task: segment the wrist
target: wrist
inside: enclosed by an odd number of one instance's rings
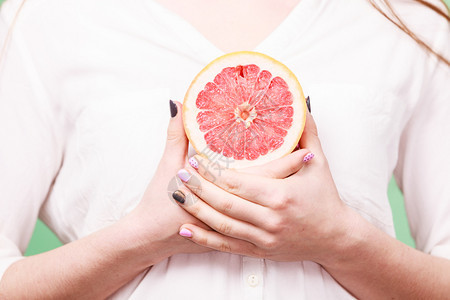
[[[120,228],[118,232],[123,245],[126,247],[125,251],[136,258],[137,262],[141,265],[147,267],[151,266],[173,255],[169,246],[167,248],[167,241],[168,237],[163,236],[155,230],[154,224],[149,224],[145,222],[142,222],[143,217],[133,212],[119,221],[116,225]]]
[[[371,234],[371,226],[365,219],[352,209],[344,204],[343,205],[344,207],[340,214],[336,216],[337,221],[332,224],[333,228],[328,249],[318,263],[327,269],[338,269],[351,262],[361,254],[369,239]]]

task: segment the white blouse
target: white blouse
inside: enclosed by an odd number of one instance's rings
[[[76,240],[115,222],[128,213],[139,201],[162,155],[169,116],[169,99],[182,100],[191,80],[211,60],[223,54],[190,24],[152,0],[28,0],[19,16],[0,63],[0,276],[15,261],[21,259],[32,234],[38,216],[66,243]],[[366,0],[302,0],[274,32],[253,50],[265,53],[283,62],[297,75],[306,95],[311,96],[312,112],[318,125],[320,137],[342,200],[387,234],[395,235],[387,194],[388,183],[393,172],[404,194],[409,222],[418,249],[430,254],[450,258],[450,73],[448,65],[441,64],[380,14]],[[111,299],[344,299],[353,298],[319,265],[312,262],[277,262],[217,252],[175,255],[157,264],[114,294]],[[411,1],[396,0],[395,6],[402,17],[418,35],[430,42],[435,49],[450,57],[450,31],[448,23],[431,11]],[[0,11],[0,42],[3,47],[7,31],[22,0],[7,0]]]

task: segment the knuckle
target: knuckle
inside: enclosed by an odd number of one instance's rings
[[[315,126],[311,126],[307,128],[305,128],[305,133],[307,134],[311,134],[318,138],[318,131],[316,126],[314,125]]]
[[[274,197],[274,199],[272,207],[276,210],[284,210],[288,208],[290,201],[290,197],[284,192],[282,192],[280,193]]]
[[[259,258],[263,259],[267,257],[267,254],[265,250],[258,247],[254,247],[249,251],[251,254],[251,256],[258,258]]]
[[[272,250],[276,249],[278,245],[278,241],[275,237],[271,236],[269,236],[264,239],[263,240],[261,244],[264,249],[268,250]]]
[[[277,217],[271,216],[270,218],[266,218],[266,223],[265,228],[266,226],[267,231],[274,233],[279,232],[282,230],[283,226],[283,221],[281,217]]]
[[[203,190],[201,186],[194,186],[196,187],[191,187],[192,191],[200,198],[203,198]]]
[[[192,205],[186,206],[190,208],[188,209],[189,213],[195,217],[198,217],[200,213],[200,207],[199,205],[195,205],[195,203]]]
[[[221,222],[217,228],[217,231],[222,233],[226,235],[229,235],[232,231],[232,227],[229,223],[225,222],[222,223]]]
[[[218,250],[222,252],[226,252],[230,253],[231,252],[231,248],[230,244],[226,241],[224,241],[219,244]]]
[[[223,175],[222,181],[226,189],[230,192],[234,194],[238,193],[240,191],[241,187],[241,185],[239,181],[235,180],[235,179],[232,175],[232,174],[227,173]]]
[[[197,176],[198,175],[193,174],[187,183],[185,183],[194,194],[201,198],[202,198],[202,195],[203,191],[201,182]]]
[[[228,199],[225,199],[221,205],[222,206],[220,208],[222,212],[227,213],[231,211],[233,207],[234,204],[232,200]]]
[[[197,243],[201,245],[205,246],[209,245],[209,241],[207,236],[206,235],[202,235],[202,236],[198,238]]]
[[[178,131],[172,129],[168,129],[167,132],[167,141],[171,143],[177,143],[181,141],[184,137],[181,135],[180,135]]]

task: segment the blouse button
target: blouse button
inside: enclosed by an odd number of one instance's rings
[[[252,274],[248,276],[247,280],[248,284],[252,287],[256,287],[258,285],[259,281],[258,277],[256,275]]]

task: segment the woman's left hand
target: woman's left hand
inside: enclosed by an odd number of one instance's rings
[[[255,167],[241,170],[225,169],[199,156],[189,162],[198,169],[188,166],[177,174],[188,188],[182,188],[177,198],[183,208],[198,219],[211,227],[214,231],[206,230],[192,224],[183,224],[180,229],[180,234],[200,245],[220,251],[280,261],[291,261],[310,260],[321,263],[338,255],[340,249],[344,249],[347,238],[351,231],[354,212],[343,203],[339,196],[319,141],[315,124],[311,115],[307,114],[306,124],[300,143],[301,150],[295,151],[287,156],[259,167]],[[314,159],[307,161],[312,157],[314,152]]]

